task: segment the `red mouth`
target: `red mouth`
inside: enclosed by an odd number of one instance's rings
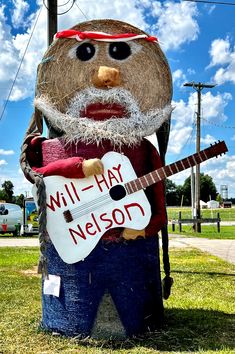
[[[127,116],[127,112],[125,108],[122,106],[118,104],[112,104],[96,103],[88,105],[84,110],[83,109],[80,113],[80,117],[86,117],[92,119],[101,121],[110,119],[111,118],[122,118]]]

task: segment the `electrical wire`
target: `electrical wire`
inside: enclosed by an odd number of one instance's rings
[[[13,81],[8,94],[7,98],[3,107],[3,109],[1,113],[0,120],[1,121],[5,112],[6,108],[8,103],[13,89],[17,78],[21,68],[23,62],[28,48],[33,35],[35,29],[39,18],[42,11],[43,6],[41,6],[41,7],[36,18],[32,31],[29,38],[28,42],[26,46],[22,57],[20,61],[20,63]]]
[[[187,140],[183,146],[181,151],[181,155],[185,150],[186,152],[186,148],[191,144],[192,144],[194,132],[195,132],[196,123],[195,120],[194,120],[191,125],[192,129],[191,132],[188,137]]]
[[[88,22],[89,21],[88,17],[86,15],[81,9],[78,5],[76,0],[75,0],[75,4],[79,10],[85,18]]]
[[[235,129],[235,126],[230,126],[222,125],[211,122],[207,119],[203,117],[200,118],[209,124],[208,125],[216,126],[216,127],[228,129]]]
[[[235,3],[221,2],[217,1],[213,1],[199,0],[182,0],[184,1],[191,2],[202,3],[211,4],[215,5],[213,4],[224,5],[228,5],[235,6]]]
[[[76,0],[72,0],[72,3],[70,7],[66,11],[60,12],[56,12],[56,15],[61,16],[59,15],[63,15],[67,13],[72,9],[74,5]],[[62,7],[68,4],[71,0],[69,0],[63,4],[56,6],[58,7]],[[45,0],[43,0],[43,4],[48,11],[49,11],[49,9],[45,2]]]

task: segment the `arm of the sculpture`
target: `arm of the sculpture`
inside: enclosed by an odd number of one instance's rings
[[[69,178],[82,178],[87,177],[91,175],[97,174],[101,174],[103,171],[103,166],[102,162],[98,159],[92,159],[86,160],[81,157],[72,157],[64,159],[59,159],[55,161],[49,163],[45,166],[42,166],[42,149],[41,145],[45,138],[37,137],[32,139],[28,151],[28,159],[31,166],[34,171],[40,173],[45,177],[55,175],[57,175]]]

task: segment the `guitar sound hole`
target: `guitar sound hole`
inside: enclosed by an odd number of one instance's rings
[[[115,185],[117,186],[113,186],[109,191],[109,193],[112,199],[116,201],[123,199],[126,195],[126,191],[124,187],[125,186],[119,185]]]

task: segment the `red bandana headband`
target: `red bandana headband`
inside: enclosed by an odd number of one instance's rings
[[[55,38],[74,38],[78,41],[89,40],[93,39],[92,40],[108,42],[123,41],[128,41],[136,39],[145,39],[146,41],[153,42],[158,42],[158,40],[156,37],[143,34],[135,34],[131,33],[119,34],[110,34],[102,32],[92,32],[86,31],[82,32],[75,30],[63,30],[65,31],[57,32],[54,37]]]

